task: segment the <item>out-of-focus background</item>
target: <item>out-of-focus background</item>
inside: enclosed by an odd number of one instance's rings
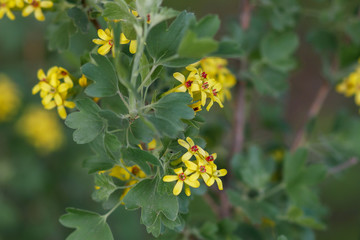
[[[64,239],[72,230],[64,228],[58,221],[59,216],[65,213],[65,208],[71,206],[102,212],[102,206],[91,199],[91,194],[94,188],[93,179],[81,165],[90,152],[89,147],[75,144],[71,138],[72,131],[66,127],[55,111],[47,111],[42,108],[39,96],[31,94],[31,89],[37,82],[36,74],[39,68],[46,70],[55,65],[61,66],[74,73],[79,75],[80,57],[86,49],[94,48],[91,39],[96,37],[96,32],[93,28],[86,37],[78,33],[71,39],[69,52],[58,53],[47,50],[46,27],[48,20],[43,23],[35,20],[31,17],[23,18],[17,12],[15,22],[6,18],[0,19],[0,240],[39,239],[53,240]],[[316,232],[316,239],[333,240],[341,239],[354,240],[360,238],[360,193],[359,189],[360,175],[360,164],[335,177],[329,176],[321,186],[321,200],[329,210],[326,220],[327,230]],[[301,38],[301,46],[297,54],[300,61],[299,66],[290,79],[290,90],[283,103],[284,113],[290,127],[295,129],[300,126],[305,114],[321,83],[320,70],[320,61],[306,42],[302,34],[304,29],[312,22],[301,18],[298,30]],[[326,131],[339,120],[348,121],[348,131],[353,131],[354,138],[349,140],[349,144],[356,144],[356,133],[360,133],[360,115],[356,115],[357,109],[351,100],[345,98],[332,91],[326,101],[316,128],[317,132]],[[227,31],[225,22],[238,18],[239,6],[238,1],[228,0],[223,1],[207,0],[186,0],[180,1],[166,0],[163,4],[179,10],[185,9],[195,13],[198,18],[210,13],[218,14],[223,22],[220,34]],[[139,213],[126,211],[122,208],[110,217],[110,226],[117,239],[152,239],[146,233],[144,226],[139,223]],[[256,104],[252,104],[251,116],[255,118],[259,111]],[[264,132],[254,130],[262,142]],[[10,112],[9,117],[2,117],[2,112]],[[209,127],[217,128],[216,122]],[[51,12],[45,16],[50,19]]]

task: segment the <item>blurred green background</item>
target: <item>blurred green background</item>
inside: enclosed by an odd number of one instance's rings
[[[65,207],[77,207],[102,212],[102,206],[91,199],[91,194],[94,188],[93,179],[82,166],[82,160],[90,154],[89,147],[75,144],[72,140],[72,131],[64,126],[63,121],[55,118],[66,138],[61,148],[49,154],[44,154],[42,150],[34,147],[16,129],[18,120],[31,104],[40,105],[40,97],[31,95],[31,89],[37,82],[36,73],[39,68],[46,70],[54,65],[61,66],[73,73],[79,74],[80,57],[86,50],[94,47],[90,40],[96,37],[96,32],[93,28],[87,36],[77,34],[72,38],[69,53],[47,52],[46,27],[48,20],[44,23],[36,22],[33,17],[23,18],[16,13],[16,21],[11,21],[6,18],[0,19],[0,73],[5,73],[16,85],[20,93],[21,105],[11,121],[0,122],[0,240],[37,239],[53,240],[64,239],[72,230],[64,228],[58,221],[59,216],[65,213]],[[343,239],[350,240],[360,239],[360,193],[359,189],[360,175],[360,164],[335,177],[329,176],[320,187],[321,200],[329,210],[325,221],[328,225],[327,231],[316,232],[316,239],[331,240]],[[302,43],[297,55],[300,59],[300,66],[290,80],[290,89],[284,112],[290,126],[297,129],[320,83],[319,77],[320,63],[311,49],[303,39],[302,31],[310,23],[305,19],[300,19],[300,26],[298,30]],[[349,121],[348,130],[353,132],[353,139],[347,139],[350,145],[360,134],[360,116],[349,119],[349,115],[356,115],[357,110],[352,101],[332,92],[326,102],[316,129],[320,133],[329,131],[341,119]],[[238,19],[239,5],[238,1],[229,0],[219,1],[212,0],[182,1],[165,0],[164,5],[180,10],[186,9],[201,17],[210,13],[219,15],[222,21],[221,33],[226,32],[226,21]],[[115,239],[150,239],[143,226],[139,224],[139,213],[126,211],[122,207],[112,215],[109,220]],[[207,126],[206,133],[218,128],[215,122]],[[251,105],[255,107],[251,111],[253,115],[257,114],[256,104]],[[263,133],[260,128],[254,135]],[[342,111],[345,107],[349,108],[348,112]],[[46,18],[51,19],[50,12]]]

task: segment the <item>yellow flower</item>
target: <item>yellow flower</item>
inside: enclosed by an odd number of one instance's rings
[[[30,106],[20,118],[16,124],[17,132],[21,135],[32,145],[40,152],[46,154],[58,150],[61,146],[64,140],[64,136],[62,128],[55,115],[36,106]]]
[[[336,86],[336,91],[339,91],[337,92],[342,93],[347,97],[355,96],[355,103],[358,105],[360,105],[360,64],[358,64],[358,66],[354,72],[350,73],[348,77],[347,77],[340,83]]]
[[[178,139],[178,143],[182,146],[188,150],[181,158],[184,162],[189,160],[192,156],[196,155],[199,157],[205,155],[205,151],[199,146],[194,144],[193,140],[189,137],[187,137],[185,141],[181,139]]]
[[[223,101],[225,97],[230,100],[231,99],[231,95],[230,88],[232,88],[236,83],[236,79],[235,77],[226,66],[227,66],[228,63],[226,59],[221,58],[217,57],[208,57],[208,58],[201,59],[200,64],[202,68],[209,76],[209,78],[213,78],[222,85],[222,89],[219,93],[220,100]]]
[[[2,74],[0,74],[0,122],[7,121],[12,118],[17,111],[20,105],[20,94],[17,89],[17,87],[6,75]]]
[[[135,40],[131,40],[127,39],[125,35],[122,33],[121,32],[120,39],[120,44],[126,44],[130,42],[130,44],[129,49],[130,53],[135,54],[137,49],[137,41]]]
[[[177,181],[173,189],[173,193],[175,196],[179,195],[182,190],[184,184],[185,182],[185,194],[188,196],[192,195],[189,187],[190,186],[194,188],[198,188],[200,186],[200,182],[197,180],[191,180],[188,175],[192,172],[190,170],[186,170],[184,173],[183,170],[180,166],[180,168],[174,169],[175,174],[178,174],[176,175],[167,175],[163,177],[163,181],[166,182],[170,182]]]
[[[15,2],[8,0],[0,0],[0,19],[2,19],[5,14],[10,20],[14,20],[15,18],[14,14],[11,12],[11,8],[14,8],[15,6]]]
[[[22,16],[25,17],[29,16],[33,11],[35,15],[35,18],[39,21],[43,21],[45,20],[45,16],[43,14],[42,9],[45,8],[49,8],[53,7],[53,3],[52,1],[32,0],[26,0],[24,1],[28,4],[30,4],[24,8],[22,12]]]
[[[24,6],[24,1],[22,0],[12,0],[15,4],[16,7],[20,9],[22,9]]]
[[[209,163],[213,163],[216,159],[217,158],[217,154],[215,153],[214,153],[210,155],[209,154],[209,153],[205,151],[204,159]]]
[[[197,102],[190,104],[189,107],[191,107],[194,111],[195,113],[202,110],[202,105],[201,101],[197,101]]]
[[[82,75],[79,80],[80,81],[78,81],[80,86],[83,87],[84,87],[88,86],[88,82],[86,77],[83,73]]]
[[[126,169],[120,166],[116,165],[109,171],[109,176],[115,177],[121,180],[122,181],[126,181],[128,182],[124,185],[130,187],[125,188],[121,196],[120,195],[120,200],[122,200],[133,186],[137,183],[138,183],[138,180],[133,177],[133,175],[139,178],[146,178],[146,174],[141,170],[139,166],[135,165],[130,167],[126,167]]]
[[[75,108],[75,103],[71,101],[67,101],[68,90],[73,87],[73,83],[69,74],[67,70],[63,68],[55,66],[49,69],[46,76],[42,69],[38,69],[38,78],[40,82],[33,87],[32,92],[34,95],[40,91],[40,96],[42,99],[42,103],[45,109],[49,110],[57,107],[58,114],[63,120],[68,116],[64,107],[71,108]],[[63,79],[63,82],[59,81]]]
[[[113,49],[114,44],[113,39],[114,39],[113,35],[113,31],[107,28],[106,27],[105,31],[99,28],[97,33],[100,39],[93,39],[93,42],[98,45],[102,45],[102,46],[98,48],[98,53],[101,55],[105,55],[110,52],[109,51]]]
[[[199,178],[201,176],[205,183],[206,182],[209,180],[210,176],[212,173],[212,167],[206,162],[198,158],[197,163],[195,163],[191,161],[186,161],[185,164],[187,168],[191,173],[194,173],[190,176],[190,180],[195,180]]]
[[[217,165],[213,163],[211,164],[212,168],[212,172],[211,176],[206,183],[209,187],[213,185],[216,180],[219,190],[223,190],[223,186],[222,181],[219,177],[225,176],[227,174],[227,170],[225,169],[223,169],[217,170]]]

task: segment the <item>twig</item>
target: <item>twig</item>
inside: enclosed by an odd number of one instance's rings
[[[306,128],[308,121],[312,119],[316,116],[317,116],[319,112],[322,107],[325,100],[330,90],[329,84],[328,83],[324,81],[324,82],[320,88],[308,112],[307,116],[304,121],[302,125],[297,132],[295,136],[295,138],[292,145],[291,146],[291,151],[295,151],[302,143],[305,137],[306,132]]]
[[[220,218],[220,207],[218,205],[208,193],[204,194],[203,197],[204,200],[210,207],[215,214],[217,218]]]
[[[351,158],[345,162],[342,163],[328,170],[328,175],[332,175],[336,174],[353,166],[357,164],[360,161],[355,157],[353,157]]]
[[[246,83],[243,81],[238,81],[236,88],[236,93],[234,115],[234,122],[233,143],[231,152],[233,156],[238,153],[243,149],[244,142],[245,114],[245,93]],[[252,6],[249,0],[242,0],[241,5],[241,10],[239,18],[239,23],[242,29],[245,31],[249,28],[251,17]],[[230,216],[231,205],[228,199],[225,191],[220,191],[219,195],[220,199],[220,215],[223,219]],[[246,59],[242,59],[240,62],[239,74],[237,75],[240,77],[243,71],[247,69],[247,63]],[[225,180],[227,186],[232,176],[230,170],[226,179]],[[229,162],[227,164],[228,169],[230,169]]]
[[[96,30],[101,29],[101,26],[97,19],[91,18],[89,12],[90,14],[90,8],[87,12],[87,15],[89,20],[93,25],[96,29]],[[86,0],[81,0],[81,2],[85,10],[87,7],[87,5]]]

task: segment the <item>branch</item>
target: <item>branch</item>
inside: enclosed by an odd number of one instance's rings
[[[319,112],[322,107],[325,100],[330,90],[330,88],[329,84],[325,81],[319,89],[317,94],[312,104],[311,105],[307,115],[302,125],[297,132],[295,136],[295,138],[291,147],[291,151],[295,151],[302,143],[304,140],[306,132],[306,128],[308,121],[312,119],[317,116]]]
[[[246,83],[243,81],[238,81],[236,87],[235,99],[234,120],[233,143],[231,152],[233,156],[238,153],[243,149],[244,142],[245,116],[245,95]],[[239,21],[241,28],[245,31],[249,28],[251,17],[252,6],[249,0],[242,0]],[[220,199],[220,216],[225,218],[230,216],[231,205],[228,199],[225,191],[220,191],[219,195]],[[248,66],[246,59],[241,59],[238,76],[239,79],[244,70],[246,70]],[[225,180],[227,186],[232,176],[230,170],[226,179]],[[227,164],[227,168],[230,169],[229,162]],[[232,157],[228,158],[231,159]]]
[[[91,18],[89,12],[90,14],[90,8],[87,12],[87,16],[90,22],[92,23],[96,30],[101,29],[101,26],[97,19]],[[87,5],[86,0],[81,0],[81,2],[85,10],[87,7]]]
[[[221,210],[219,206],[218,205],[208,193],[205,193],[203,196],[204,201],[207,203],[215,214],[218,219],[219,219],[221,214],[220,215]]]
[[[353,166],[357,164],[360,161],[355,157],[353,157],[351,158],[345,162],[342,163],[337,166],[334,167],[330,169],[329,168],[328,175],[332,175],[336,174]]]

